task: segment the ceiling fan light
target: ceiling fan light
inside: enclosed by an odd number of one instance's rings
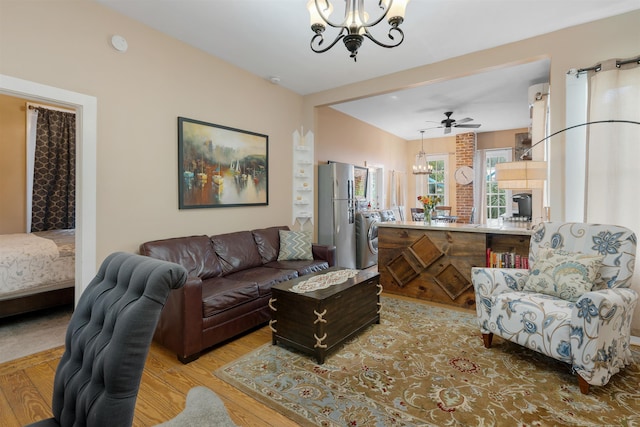
[[[309,12],[310,18],[310,24],[313,29],[315,25],[316,26],[321,26],[324,28],[326,23],[318,9],[319,8],[327,19],[333,11],[333,5],[325,0],[320,1],[316,7],[316,0],[309,0],[307,4],[307,8]]]
[[[389,23],[395,19],[400,18],[400,24],[404,20],[406,8],[410,0],[393,0],[389,9],[386,16]],[[382,2],[384,6],[387,7],[389,3],[389,0],[386,0]]]
[[[399,46],[404,41],[404,33],[399,26],[403,21],[408,0],[378,0],[379,10],[372,19],[365,10],[365,0],[344,0],[344,19],[340,22],[333,22],[328,18],[333,11],[333,5],[327,0],[309,0],[307,6],[310,16],[311,29],[314,33],[310,43],[311,50],[317,53],[323,53],[332,48],[339,40],[343,40],[345,45],[350,53],[350,57],[355,60],[360,46],[365,36],[379,46],[386,48],[393,48]],[[386,18],[391,27],[386,34],[386,40],[378,40],[368,29],[374,27],[381,22]],[[325,45],[325,32],[327,25],[338,30],[333,41]],[[375,5],[375,1],[370,2]]]
[[[356,34],[363,35],[365,32],[365,28],[362,26],[367,23],[369,19],[369,15],[367,12],[363,12],[364,23],[361,21],[359,13],[354,13],[354,11],[349,11],[347,15],[346,22],[350,34]]]

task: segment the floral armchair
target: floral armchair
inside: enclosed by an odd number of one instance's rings
[[[638,295],[636,291],[629,289],[633,275],[636,249],[636,235],[630,230],[620,226],[595,224],[550,222],[539,224],[530,240],[529,269],[472,268],[472,282],[475,290],[478,319],[485,347],[489,349],[494,334],[571,365],[573,372],[577,374],[581,393],[588,394],[590,385],[605,385],[614,374],[633,361],[629,346],[631,322]]]

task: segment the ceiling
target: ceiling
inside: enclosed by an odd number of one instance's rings
[[[305,0],[94,0],[127,16],[268,80],[277,77],[280,85],[302,95],[318,92],[501,45],[640,8],[638,0],[413,0],[407,6],[405,21],[401,26],[406,38],[398,48],[384,49],[365,39],[354,63],[341,41],[326,53],[316,54],[308,47],[312,34]],[[426,129],[425,138],[442,135],[442,129],[430,129],[443,120],[445,111],[454,111],[452,118],[459,119],[470,117],[482,125],[477,132],[528,127],[528,88],[533,84],[548,81],[549,61],[544,60],[491,71],[336,105],[336,109],[405,139],[420,139],[419,129]],[[382,40],[389,26],[381,22],[379,31],[371,31]],[[325,46],[337,32],[327,27]]]

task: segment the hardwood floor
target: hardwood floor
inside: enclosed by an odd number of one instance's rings
[[[195,361],[184,365],[177,360],[176,356],[157,344],[153,343],[145,366],[137,401],[133,426],[153,426],[174,417],[184,409],[186,394],[192,387],[202,385],[211,389],[222,399],[234,422],[240,426],[264,426],[293,427],[297,424],[215,377],[212,372],[220,367],[266,343],[271,343],[271,330],[266,326],[246,334],[223,345],[215,347]],[[51,416],[51,400],[55,370],[64,348],[60,347],[0,365],[0,424],[4,427],[22,426]]]

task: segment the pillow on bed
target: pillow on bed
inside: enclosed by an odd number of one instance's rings
[[[278,257],[278,261],[293,260],[313,260],[312,249],[311,236],[310,232],[283,230],[279,230],[280,244],[280,248]]]
[[[539,248],[536,260],[531,269],[529,277],[523,289],[525,291],[542,293],[558,297],[566,300],[575,301],[583,294],[590,291],[593,287],[595,278],[604,258],[602,255],[589,255],[581,253],[575,253],[547,248]]]

